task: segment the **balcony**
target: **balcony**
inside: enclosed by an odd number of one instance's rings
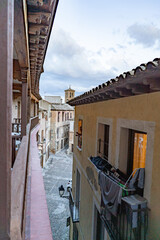
[[[148,220],[148,215],[147,200],[142,197],[143,189],[140,189],[136,178],[136,182],[133,184],[136,174],[135,172],[128,178],[122,173],[117,169],[112,166],[107,160],[101,157],[90,157],[89,160],[94,165],[95,169],[99,170],[99,183],[101,191],[101,202],[104,202],[101,206],[101,218],[107,231],[109,235],[112,240],[147,240]],[[103,178],[103,183],[101,183],[100,176],[102,172]],[[118,189],[118,192],[114,191],[114,187]],[[135,170],[140,174],[140,169]],[[117,200],[116,206],[114,205]],[[116,193],[118,195],[115,197]],[[144,172],[144,169],[141,171]],[[98,170],[97,173],[98,176]]]
[[[38,239],[43,239],[45,233],[46,238],[50,240],[52,239],[52,237],[45,194],[43,179],[41,171],[39,155],[38,154],[37,141],[38,121],[39,123],[38,117],[31,118],[27,128],[27,135],[22,138],[21,144],[18,152],[16,157],[11,176],[11,227],[11,239],[18,240],[25,239],[29,239],[33,240]]]
[[[109,220],[107,219],[105,210],[102,214],[101,218],[107,231],[109,235],[112,240],[147,240],[148,219],[148,215],[147,202],[142,198],[138,195],[133,195],[131,196],[122,198],[122,202],[119,208],[118,212],[117,217],[111,215],[111,219]]]
[[[74,201],[71,189],[69,192],[69,207],[72,220],[73,223],[79,222],[79,211],[80,201]]]
[[[19,150],[22,138],[21,135],[21,119],[19,118],[14,118],[12,125],[12,167],[13,167],[18,151]]]

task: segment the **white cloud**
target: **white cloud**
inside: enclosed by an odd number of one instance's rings
[[[93,88],[94,87],[115,77],[126,71],[128,71],[136,67],[142,63],[151,60],[156,57],[157,52],[155,48],[148,48],[147,52],[146,49],[139,44],[129,43],[129,38],[126,34],[126,41],[123,42],[118,40],[117,44],[112,46],[106,45],[108,47],[103,46],[91,51],[86,48],[82,46],[76,41],[72,38],[70,34],[61,29],[62,30],[57,30],[52,33],[46,57],[44,68],[45,72],[41,76],[40,87],[42,95],[48,94],[49,95],[64,95],[64,90],[68,88],[70,84],[76,91],[78,95]],[[149,33],[153,36],[148,40],[144,40],[144,31],[141,32],[139,26],[132,25],[128,29],[129,35],[135,38],[133,38],[136,43],[142,43],[145,47],[156,42],[157,34],[158,30],[152,31],[156,35]]]
[[[155,45],[156,43],[160,41],[160,29],[153,25],[149,24],[140,24],[136,23],[128,27],[127,31],[130,37],[130,38],[134,39],[134,42],[140,44],[141,44],[145,47],[151,47]]]
[[[50,41],[51,42],[49,46],[48,55],[45,64],[45,71],[50,72],[63,76],[68,76],[76,78],[84,77],[85,75],[85,78],[98,78],[96,77],[102,78],[107,74],[111,75],[114,71],[106,61],[104,61],[104,56],[100,55],[96,52],[89,51],[83,47],[82,47],[67,33],[62,30],[59,30],[55,32]],[[54,36],[55,34],[56,38],[54,40]],[[112,50],[111,52],[116,52]]]

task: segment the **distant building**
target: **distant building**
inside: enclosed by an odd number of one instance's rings
[[[74,117],[74,108],[70,106],[67,104],[52,104],[51,111],[51,140],[50,147],[52,152],[54,153],[62,149],[66,146],[69,145],[69,137],[70,121],[73,121]]]
[[[39,101],[39,121],[40,125],[39,134],[39,145],[38,145],[40,153],[41,159],[41,166],[43,167],[45,163],[48,159],[49,158],[50,146],[50,141],[51,133],[50,135],[51,130],[50,128],[51,118],[51,103],[47,102],[47,101],[42,99],[42,100]]]
[[[73,152],[74,137],[74,120],[70,121],[69,135],[69,151],[72,152]]]
[[[65,103],[66,103],[71,100],[75,97],[75,90],[71,89],[71,87],[68,88],[70,89],[65,90]]]
[[[62,103],[62,99],[61,96],[45,96],[44,99],[49,102],[55,104],[61,104]]]

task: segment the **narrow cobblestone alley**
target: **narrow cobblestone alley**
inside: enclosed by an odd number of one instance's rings
[[[69,204],[68,199],[60,197],[58,189],[60,185],[63,185],[65,189],[66,190],[67,184],[70,179],[71,181],[72,175],[72,155],[67,155],[65,150],[62,151],[56,154],[51,154],[49,159],[43,170],[43,174],[46,194],[47,201],[49,214],[51,225],[52,230],[53,240],[68,240],[69,238],[69,227],[66,227],[66,221],[70,214],[69,211]],[[67,195],[66,191],[65,195]]]

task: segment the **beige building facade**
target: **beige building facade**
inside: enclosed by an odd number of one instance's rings
[[[50,148],[51,134],[51,104],[45,100],[44,101],[43,99],[39,101],[39,122],[40,126],[39,131],[39,147],[41,159],[41,166],[43,167],[47,161],[49,157]]]
[[[51,150],[54,154],[55,153],[60,150],[67,146],[69,146],[69,136],[70,122],[73,122],[74,116],[74,108],[70,106],[67,104],[52,104],[51,111],[51,142],[50,144]]]
[[[72,120],[70,120],[69,133],[69,151],[70,153],[73,152],[74,140],[74,121]]]
[[[72,221],[71,221],[70,233],[71,239],[85,240],[131,239],[142,240],[160,239],[160,195],[159,180],[160,164],[159,160],[160,154],[160,115],[158,110],[160,105],[160,87],[159,83],[160,75],[160,63],[159,59],[155,59],[154,61],[139,67],[112,80],[70,101],[70,105],[75,106],[75,129],[73,169],[72,190],[74,204],[71,204],[71,209],[75,208],[77,212],[76,217],[71,210]],[[137,189],[132,192],[128,189],[128,195],[123,196],[118,206],[118,212],[115,218],[111,213],[111,218],[107,220],[106,209],[104,214],[102,203],[104,189],[99,184],[99,175],[102,171],[107,179],[112,176],[115,183],[120,184],[120,177],[115,176],[115,172],[121,174],[126,177],[123,185],[126,186],[129,175],[133,180],[135,173],[140,169],[145,169],[145,181],[142,192]],[[92,159],[98,156],[113,167],[110,171],[100,170]],[[139,210],[134,212],[133,208],[137,203],[135,199],[139,198],[143,203],[144,209],[142,209],[142,204],[138,205]],[[135,198],[131,204],[131,198]],[[123,205],[125,210],[121,212]],[[114,179],[118,178],[118,183]],[[122,189],[126,191],[127,187]]]

